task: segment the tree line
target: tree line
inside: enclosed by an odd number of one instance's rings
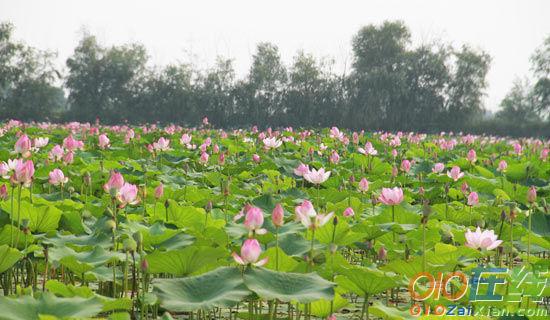
[[[265,42],[257,45],[248,74],[241,78],[236,78],[232,59],[218,58],[214,66],[202,71],[187,63],[150,67],[146,48],[138,43],[110,46],[102,45],[92,34],[85,34],[66,62],[66,71],[60,72],[54,68],[52,52],[41,51],[13,39],[13,24],[0,23],[0,118],[30,121],[69,121],[94,122],[98,117],[102,123],[113,124],[126,122],[134,124],[157,122],[195,125],[206,115],[215,126],[228,128],[253,125],[310,127],[333,126],[371,130],[411,130],[429,132],[444,130],[496,133],[506,135],[550,135],[550,36],[532,56],[532,81],[517,81],[502,103],[496,116],[488,117],[482,103],[487,85],[486,77],[492,59],[487,53],[465,45],[458,47],[439,42],[412,46],[410,29],[401,21],[388,21],[378,25],[369,25],[362,28],[354,35],[352,42],[352,63],[349,72],[340,74],[332,71],[333,62],[299,51],[290,65],[283,64],[277,45]]]

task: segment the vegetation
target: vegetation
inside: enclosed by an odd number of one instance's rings
[[[331,63],[303,52],[298,53],[289,67],[282,63],[277,46],[270,43],[258,43],[248,75],[242,79],[236,78],[231,59],[219,58],[216,64],[207,70],[199,70],[189,64],[174,64],[163,67],[149,67],[146,49],[137,43],[107,47],[99,43],[93,35],[85,34],[66,64],[66,73],[62,74],[52,68],[52,54],[36,50],[12,39],[12,25],[5,23],[0,25],[0,115],[4,119],[95,122],[97,118],[108,124],[127,122],[133,124],[157,122],[164,124],[175,123],[189,125],[196,123],[206,115],[215,126],[227,128],[254,125],[265,127],[291,126],[319,127],[336,125],[356,130],[413,130],[425,132],[460,131],[495,133],[503,135],[550,135],[548,123],[550,110],[550,38],[532,55],[532,82],[519,80],[501,104],[501,109],[494,118],[486,118],[482,99],[487,86],[486,75],[490,67],[490,55],[465,45],[458,49],[442,42],[412,46],[409,29],[402,22],[386,22],[380,25],[369,25],[359,30],[352,40],[353,60],[349,74],[334,74]]]

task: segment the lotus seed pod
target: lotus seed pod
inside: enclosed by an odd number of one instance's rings
[[[113,230],[113,232],[116,228],[116,224],[114,220],[112,219],[110,219],[105,222],[105,227],[109,230]]]

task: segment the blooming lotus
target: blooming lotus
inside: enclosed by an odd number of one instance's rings
[[[445,167],[443,163],[436,163],[432,169],[432,172],[435,173],[441,173],[443,171]]]
[[[301,205],[300,205],[295,208],[296,220],[300,221],[306,228],[313,229],[317,229],[325,224],[331,219],[334,214],[333,212],[326,214],[318,214],[315,210],[311,202],[307,200],[304,200]]]
[[[104,190],[109,193],[117,192],[124,186],[125,182],[123,176],[118,172],[112,172],[112,173],[108,181],[103,187]]]
[[[56,168],[49,173],[49,183],[56,186],[59,185],[63,185],[67,183],[68,181],[68,177],[65,177],[63,172],[62,171],[62,170]]]
[[[478,249],[487,250],[491,250],[497,248],[502,242],[502,240],[497,240],[497,236],[493,230],[485,230],[482,232],[478,226],[475,232],[467,230],[465,234],[466,241],[465,245],[471,248]]]
[[[464,175],[463,171],[462,173],[460,167],[454,165],[450,171],[447,171],[447,176],[454,180],[455,182],[457,181],[464,176]]]
[[[479,202],[479,198],[477,193],[475,192],[471,192],[468,196],[467,204],[470,206],[474,206],[478,204]]]
[[[401,188],[395,187],[393,188],[383,188],[380,197],[377,199],[381,202],[386,205],[394,206],[395,205],[399,205],[403,200],[403,191]]]
[[[309,166],[302,163],[300,163],[300,165],[294,169],[294,174],[298,176],[302,177],[310,171],[309,168]]]
[[[333,151],[330,156],[329,158],[330,162],[334,164],[338,164],[340,160],[340,157],[336,151]]]
[[[31,141],[26,134],[23,134],[17,141],[15,144],[14,148],[16,153],[21,155],[25,158],[29,157],[30,156],[30,152],[32,145],[31,146]]]
[[[124,207],[129,204],[136,204],[140,201],[137,197],[138,190],[137,186],[129,183],[123,183],[125,184],[121,187],[116,196],[121,205],[120,206],[121,208]]]
[[[240,256],[233,251],[232,256],[234,258],[235,262],[241,265],[246,265],[251,264],[255,266],[261,266],[265,265],[268,261],[267,257],[259,261],[258,260],[262,250],[259,243],[257,239],[246,239],[241,247]]]
[[[281,146],[282,145],[282,141],[273,137],[269,138],[267,138],[263,139],[263,143],[265,148],[268,149],[275,149]]]
[[[84,145],[85,144],[81,141],[74,139],[72,135],[70,135],[64,139],[63,142],[63,147],[68,150],[71,151],[73,151],[79,149],[83,149]]]
[[[158,141],[153,143],[153,149],[156,151],[166,151],[170,150],[169,143],[170,145],[170,140],[163,137],[162,137],[158,139]]]
[[[260,235],[268,233],[266,229],[261,228],[264,222],[263,211],[259,208],[253,206],[249,206],[246,211],[244,225],[247,230],[249,230],[249,235],[258,234]]]
[[[49,159],[55,162],[60,161],[62,160],[64,155],[64,151],[62,147],[59,145],[55,145],[49,153],[48,155]]]
[[[31,185],[35,170],[34,165],[32,160],[25,161],[18,159],[15,167],[14,172],[11,178],[12,182],[20,184],[27,187]]]
[[[309,172],[303,175],[303,176],[308,182],[319,185],[325,182],[329,178],[331,173],[330,171],[326,171],[326,173],[324,168],[320,168],[319,170],[312,168]]]
[[[98,145],[101,149],[105,149],[109,147],[110,143],[110,141],[106,134],[100,134],[98,138]]]
[[[192,139],[192,135],[186,133],[182,135],[180,139],[180,143],[183,145],[187,145],[191,143]]]
[[[40,138],[35,138],[33,141],[33,145],[34,149],[38,150],[39,149],[44,147],[48,144],[49,140],[49,138],[47,137],[38,137]]]
[[[358,152],[363,153],[361,154],[367,155],[374,156],[378,154],[377,150],[373,147],[371,142],[366,142],[365,147],[363,148],[358,148]]]

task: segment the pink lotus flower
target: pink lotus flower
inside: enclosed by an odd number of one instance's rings
[[[344,210],[343,215],[345,217],[351,217],[355,215],[353,208],[349,207],[348,207]]]
[[[463,171],[462,173],[460,167],[454,165],[450,171],[447,171],[447,176],[454,180],[455,182],[464,176],[464,175]]]
[[[477,161],[477,155],[474,149],[470,149],[467,155],[467,160],[471,163],[473,163]]]
[[[74,161],[74,152],[72,151],[68,151],[63,157],[63,163],[67,165],[73,163]]]
[[[68,150],[71,151],[73,151],[79,149],[83,149],[84,145],[85,144],[81,141],[74,139],[72,135],[70,135],[64,139],[63,142],[63,147]]]
[[[393,158],[396,158],[398,154],[397,150],[396,149],[392,149],[391,154]]]
[[[391,205],[389,206],[398,205],[403,201],[404,196],[403,195],[403,191],[401,188],[395,187],[393,188],[383,188],[380,197],[377,199],[381,202],[386,205]]]
[[[261,159],[259,155],[257,154],[253,154],[252,159],[255,163],[260,163],[261,161]]]
[[[300,163],[300,165],[294,169],[294,174],[298,176],[302,177],[309,172],[309,166],[302,163]]]
[[[498,165],[497,171],[501,172],[505,172],[507,170],[507,166],[508,166],[506,161],[505,160],[501,160]]]
[[[263,210],[253,206],[249,206],[246,212],[245,218],[244,225],[249,232],[250,235],[257,234],[262,235],[267,233],[266,229],[261,228],[264,222]]]
[[[208,163],[209,159],[209,154],[205,152],[202,152],[202,153],[199,160],[200,162],[201,163],[205,165]]]
[[[277,203],[275,207],[272,212],[272,222],[274,226],[279,227],[283,226],[284,222],[284,210],[281,205],[282,204]]]
[[[16,153],[21,155],[25,158],[26,158],[30,156],[30,152],[32,145],[31,146],[31,141],[26,134],[23,134],[17,141],[14,148]]]
[[[232,256],[234,258],[235,262],[241,265],[246,265],[251,264],[255,266],[261,266],[265,265],[268,261],[267,257],[259,261],[258,260],[262,250],[259,243],[257,239],[246,239],[243,244],[240,251],[241,255],[240,256],[233,251]]]
[[[10,173],[12,170],[6,162],[1,162],[0,165],[0,177],[1,175],[4,179],[8,179],[10,177]]]
[[[304,200],[301,205],[300,205],[295,208],[296,220],[300,221],[306,228],[315,229],[319,228],[325,224],[331,219],[334,214],[333,212],[326,214],[318,214],[315,210],[311,202],[307,200]]]
[[[11,178],[13,183],[21,184],[26,187],[30,186],[32,182],[33,177],[35,170],[34,165],[32,160],[28,160],[23,162],[22,160],[18,159],[14,171],[14,173]]]
[[[367,179],[363,177],[360,181],[358,187],[361,192],[367,192],[369,189],[369,183]]]
[[[129,204],[134,205],[132,204],[137,204],[139,201],[137,197],[138,190],[137,186],[129,183],[124,183],[124,184],[120,189],[118,192],[117,196],[117,200],[121,203],[120,207],[122,208]]]
[[[33,147],[37,150],[44,147],[48,144],[49,140],[49,138],[45,137],[38,137],[40,138],[35,138],[33,141]]]
[[[479,202],[479,198],[477,193],[475,192],[471,192],[468,196],[467,204],[470,206],[474,206],[478,204]]]
[[[467,230],[465,234],[466,241],[465,245],[471,248],[478,249],[487,250],[491,250],[497,248],[502,242],[502,240],[497,240],[497,236],[493,230],[484,230],[482,233],[481,230],[478,226],[475,232]]]
[[[49,156],[49,159],[55,162],[60,161],[62,160],[64,155],[64,151],[62,147],[59,145],[55,145],[49,153],[48,158]]]
[[[404,159],[401,164],[401,170],[407,173],[410,171],[411,167],[411,162],[409,160],[405,159]]]
[[[163,197],[164,193],[164,187],[162,183],[161,183],[155,188],[154,193],[154,195],[157,200]]]
[[[8,198],[8,194],[7,187],[4,183],[0,188],[0,199],[5,200]]]
[[[106,134],[100,134],[98,138],[98,144],[101,149],[105,149],[109,147],[110,143],[110,141]]]
[[[162,137],[158,139],[158,141],[153,143],[153,149],[156,151],[166,151],[170,150],[169,143],[170,145],[170,140],[163,137]]]
[[[206,116],[202,119],[202,123],[204,126],[208,126],[209,124],[208,116],[207,118]]]
[[[182,135],[180,139],[180,143],[183,145],[187,145],[191,143],[192,139],[192,136],[186,133]]]
[[[445,167],[443,163],[436,163],[432,169],[432,172],[435,173],[441,173],[443,171]]]
[[[461,186],[461,191],[465,196],[468,193],[469,189],[469,185],[465,182],[463,182]]]
[[[218,162],[220,165],[224,165],[225,163],[225,153],[220,153],[220,154],[218,158]]]
[[[340,140],[340,141],[344,138],[344,134],[336,127],[332,127],[330,130],[330,132],[329,136],[334,139]]]
[[[521,144],[517,143],[516,142],[513,146],[515,154],[517,155],[521,155],[522,153],[522,148]]]
[[[104,190],[108,193],[118,192],[124,185],[125,183],[123,176],[118,172],[112,172],[110,177],[108,181],[103,187]]]
[[[67,183],[68,181],[68,177],[65,177],[63,172],[62,171],[62,170],[56,168],[49,173],[49,183],[56,186],[59,185],[63,185]]]
[[[366,142],[365,147],[363,148],[358,148],[358,152],[363,153],[361,154],[367,155],[374,156],[378,154],[377,150],[374,148],[373,147],[371,142]]]
[[[340,160],[340,157],[336,151],[333,151],[331,154],[329,159],[331,163],[336,164],[338,164]]]
[[[311,183],[316,184],[321,184],[325,182],[329,178],[331,173],[330,171],[326,171],[326,173],[324,168],[320,168],[319,170],[312,168],[308,173],[304,174],[304,178]]]
[[[550,149],[546,148],[542,150],[541,149],[540,158],[542,161],[546,161],[548,159],[550,151]]]
[[[532,204],[532,203],[536,202],[537,198],[537,191],[535,187],[536,186],[531,186],[528,191],[527,194],[527,201]]]
[[[276,137],[270,137],[272,138],[267,138],[263,139],[263,143],[265,148],[268,149],[275,149],[281,146],[282,145],[282,141],[275,138]]]

